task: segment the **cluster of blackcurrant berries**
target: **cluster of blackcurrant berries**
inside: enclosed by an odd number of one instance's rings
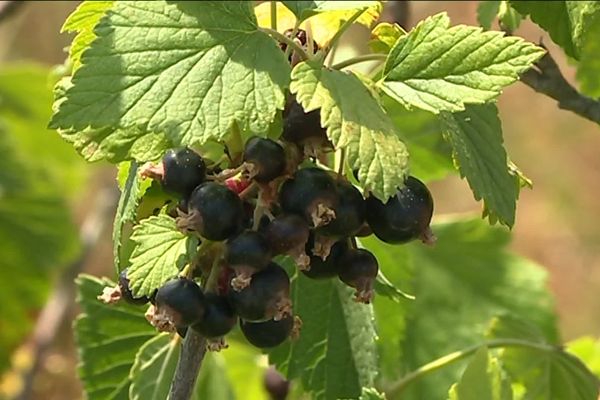
[[[219,163],[212,163],[188,147],[168,150],[159,165],[145,165],[140,174],[158,180],[165,191],[181,199],[171,211],[180,230],[197,235],[201,240],[197,260],[185,270],[184,277],[176,277],[159,288],[151,298],[135,298],[131,292],[126,270],[121,274],[119,282],[120,297],[134,303],[153,302],[146,316],[159,330],[176,331],[183,335],[188,328],[196,330],[218,348],[223,345],[223,337],[238,323],[249,343],[261,348],[275,347],[297,332],[300,322],[293,314],[288,273],[274,260],[278,256],[289,256],[294,260],[300,273],[311,279],[337,278],[355,290],[355,300],[364,303],[372,301],[374,283],[379,269],[376,257],[369,250],[357,248],[356,237],[374,234],[384,242],[396,244],[418,239],[429,242],[433,239],[429,226],[433,210],[432,198],[426,186],[415,177],[408,177],[403,187],[385,203],[368,193],[364,196],[349,180],[325,167],[328,154],[335,150],[320,122],[319,110],[306,113],[291,95],[284,111],[283,133],[278,140],[254,136],[248,139],[239,154],[232,154],[227,147],[228,168],[223,170]]]

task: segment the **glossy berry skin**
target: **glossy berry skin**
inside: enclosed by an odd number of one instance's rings
[[[259,321],[269,319],[278,313],[279,307],[282,303],[289,303],[289,294],[290,282],[287,273],[278,264],[271,262],[266,268],[254,274],[249,285],[240,291],[232,290],[228,291],[228,299],[233,306],[237,314],[242,318],[249,321]]]
[[[270,221],[262,231],[274,255],[284,254],[293,249],[306,244],[309,236],[309,227],[306,221],[302,218],[293,214],[283,214]]]
[[[203,317],[200,321],[191,327],[203,336],[210,339],[224,336],[231,331],[237,322],[237,317],[233,309],[226,298],[212,293],[208,293],[205,295],[206,303],[206,310]]]
[[[373,254],[364,249],[350,249],[343,255],[339,261],[340,265],[339,276],[340,280],[349,286],[356,289],[355,300],[365,303],[370,303],[374,295],[373,284],[377,276],[379,268],[377,260]]]
[[[200,155],[188,148],[168,149],[162,160],[164,172],[161,183],[165,191],[186,197],[199,185],[204,181],[206,174],[206,166],[204,161]]]
[[[339,203],[335,209],[336,218],[328,224],[322,227],[318,228],[318,233],[322,235],[336,237],[345,237],[352,236],[360,230],[365,220],[366,208],[365,201],[357,188],[347,181],[343,180],[337,180],[336,185],[339,198]]]
[[[338,276],[340,269],[340,265],[339,260],[349,248],[346,238],[335,243],[332,247],[329,255],[324,260],[320,257],[312,254],[313,239],[312,238],[307,242],[306,251],[310,258],[310,268],[307,270],[302,270],[303,274],[312,279],[326,279]]]
[[[286,156],[283,147],[276,142],[270,139],[257,137],[252,137],[246,142],[244,153],[244,161],[253,165],[254,171],[253,179],[260,183],[267,183],[283,174],[286,168]]]
[[[272,320],[261,322],[253,322],[242,320],[240,320],[240,327],[246,339],[254,346],[260,348],[270,348],[275,347],[284,342],[291,334],[294,324],[294,319],[292,316],[288,316],[278,321]]]
[[[143,305],[149,302],[150,298],[146,296],[134,297],[132,292],[129,286],[129,280],[127,277],[127,269],[124,269],[119,275],[118,285],[120,289],[121,294],[121,298],[128,303],[136,305]]]
[[[188,210],[192,221],[191,227],[199,233],[203,237],[209,240],[220,241],[227,239],[240,231],[245,217],[242,201],[235,193],[226,187],[214,182],[206,182],[197,187],[193,192],[188,203]]]
[[[383,241],[392,244],[404,243],[422,237],[428,228],[433,214],[433,199],[427,187],[419,180],[413,177],[407,177],[406,185],[385,203],[372,196],[366,199],[367,211],[366,215],[368,223],[376,236]]]
[[[199,321],[203,318],[206,306],[204,294],[201,289],[194,281],[182,278],[176,278],[164,284],[158,291],[156,295],[156,306],[159,310],[166,309],[171,316],[176,327],[186,327]]]
[[[284,111],[284,114],[282,138],[287,141],[292,143],[301,144],[307,141],[312,141],[318,144],[324,144],[328,142],[326,131],[321,125],[320,118],[320,110],[315,110],[305,113],[301,105],[294,99],[289,103]]]
[[[256,270],[264,269],[269,263],[271,259],[271,254],[269,244],[265,238],[258,232],[250,230],[246,230],[237,236],[227,241],[226,247],[225,260],[230,267],[234,267],[238,265],[250,266]]]
[[[283,183],[280,190],[279,199],[281,207],[284,212],[301,216],[312,226],[318,226],[316,214],[321,206],[334,210],[339,201],[338,194],[335,185],[335,181],[327,171],[313,167],[298,170],[292,178]]]

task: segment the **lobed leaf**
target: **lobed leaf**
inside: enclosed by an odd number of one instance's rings
[[[484,201],[484,215],[488,215],[491,223],[497,220],[508,227],[512,227],[515,221],[516,203],[518,196],[519,187],[509,168],[506,152],[503,146],[502,130],[497,108],[493,103],[485,105],[474,105],[467,107],[465,111],[454,113],[441,113],[441,119],[443,124],[444,136],[453,148],[454,157],[462,177],[466,178],[476,199]]]
[[[135,361],[130,371],[131,384],[129,388],[129,400],[160,400],[167,399],[170,387],[179,357],[180,350],[179,341],[167,333],[162,333],[149,340],[140,347],[135,357]]]
[[[447,14],[443,13],[425,19],[406,35],[400,38],[392,49],[386,62],[381,88],[390,96],[407,107],[417,107],[435,113],[442,111],[463,111],[466,104],[482,104],[493,100],[500,94],[502,89],[518,79],[518,75],[532,66],[534,62],[544,54],[544,50],[517,37],[504,37],[503,33],[491,31],[483,32],[481,28],[461,25],[449,27],[450,21]]]
[[[372,51],[378,53],[388,54],[398,39],[402,36],[406,35],[406,33],[402,27],[395,23],[393,24],[385,22],[381,22],[371,31],[371,39],[369,42],[369,46]]]
[[[82,313],[78,318],[75,324],[75,331],[80,357],[79,373],[88,400],[129,400],[129,389],[131,382],[129,372],[134,363],[138,348],[156,335],[156,331],[146,320],[144,316],[144,309],[121,302],[109,306],[96,299],[105,286],[114,286],[112,282],[81,274],[76,281],[78,289],[78,303],[82,308]]]
[[[198,241],[197,237],[186,236],[177,229],[174,219],[166,215],[158,215],[141,221],[139,225],[135,226],[131,239],[135,244],[130,260],[130,266],[128,270],[128,277],[130,281],[130,288],[136,297],[149,296],[164,283],[177,275],[180,270],[195,257]]]
[[[53,128],[80,131],[87,129],[137,129],[141,134],[164,132],[169,140],[176,144],[192,145],[205,142],[212,138],[219,140],[226,138],[233,123],[238,123],[242,129],[263,132],[267,130],[277,111],[284,106],[284,91],[289,81],[289,66],[275,41],[259,30],[250,3],[241,1],[219,2],[147,2],[117,2],[93,30],[97,37],[82,55],[82,66],[73,74],[71,87],[67,88],[63,99],[59,99],[51,124]]]
[[[391,121],[369,90],[356,75],[339,71],[323,69],[318,66],[303,62],[297,65],[292,72],[291,92],[295,94],[298,101],[306,111],[320,109],[321,125],[327,128],[327,135],[336,148],[345,149],[349,166],[354,170],[358,170],[359,180],[366,190],[372,191],[379,198],[386,199],[396,193],[398,187],[403,186],[408,166],[408,154],[405,146],[396,133]]]

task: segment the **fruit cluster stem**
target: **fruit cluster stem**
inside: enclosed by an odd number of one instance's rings
[[[189,329],[184,339],[179,359],[171,386],[168,399],[171,400],[188,400],[191,398],[202,363],[204,357],[206,352],[206,339],[193,329]]]

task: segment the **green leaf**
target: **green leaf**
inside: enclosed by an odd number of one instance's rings
[[[167,399],[170,387],[177,364],[179,356],[179,341],[169,334],[164,333],[155,337],[143,344],[139,350],[135,357],[135,361],[130,371],[131,384],[129,388],[129,400],[160,400]]]
[[[443,138],[440,120],[434,114],[418,109],[409,110],[388,96],[383,95],[383,104],[386,112],[392,120],[401,139],[407,146],[410,157],[410,173],[425,182],[442,179],[451,173],[456,172],[452,159],[452,149],[449,143]]]
[[[134,162],[130,162],[128,168],[125,182],[122,186],[121,193],[113,225],[112,242],[113,240],[113,257],[115,268],[117,273],[126,268],[126,261],[123,256],[122,252],[124,239],[123,235],[126,228],[131,226],[135,219],[137,207],[143,191],[141,187],[142,183],[138,175],[138,165]]]
[[[84,1],[68,16],[60,31],[63,32],[76,32],[77,34],[73,40],[69,50],[69,57],[73,65],[73,71],[80,67],[81,63],[81,56],[84,50],[88,48],[95,38],[94,28],[100,20],[113,5],[114,1]]]
[[[503,37],[503,33],[492,31],[483,32],[481,28],[460,25],[449,28],[450,21],[447,14],[443,13],[428,18],[420,23],[405,36],[399,39],[389,54],[384,71],[384,80],[380,84],[386,93],[407,107],[417,107],[435,113],[442,111],[462,111],[466,104],[478,104],[492,101],[500,94],[502,89],[518,79],[518,75],[532,66],[534,62],[544,54],[544,50],[517,37]]]
[[[95,278],[87,275],[80,275],[76,281],[78,288],[78,302],[83,312],[78,318],[75,324],[75,330],[81,363],[79,367],[79,374],[84,386],[87,400],[130,400],[128,395],[130,383],[129,373],[139,347],[156,335],[156,330],[144,319],[144,309],[122,302],[108,306],[95,298],[100,294],[105,286],[114,286],[112,282]]]
[[[489,30],[493,21],[494,21],[498,14],[502,1],[498,0],[480,0],[477,10],[477,20],[480,26],[485,30]]]
[[[600,98],[600,57],[597,56],[600,54],[600,42],[597,37],[600,37],[600,14],[596,18],[595,23],[591,25],[586,37],[586,39],[582,46],[581,53],[580,62],[577,69],[577,78],[581,87],[581,91],[591,97]]]
[[[508,32],[514,32],[520,26],[521,20],[521,16],[510,4],[508,0],[504,0],[501,2],[500,9],[498,15],[502,28]]]
[[[253,365],[245,363],[238,363],[230,362],[230,357],[231,353],[236,353],[236,346],[230,346],[224,353],[206,352],[203,360],[194,394],[197,400],[211,399],[222,400],[235,400],[231,381],[227,375],[227,372],[232,369],[241,369],[249,374],[244,376],[240,376],[238,386],[242,386],[248,390],[242,392],[238,398],[243,398],[247,394],[250,399],[263,400],[259,397],[256,397],[254,392],[247,389],[254,383],[262,384],[262,380],[248,375],[256,374],[260,374],[261,370]],[[227,356],[227,361],[224,360]]]
[[[510,5],[523,15],[529,15],[532,21],[548,32],[553,41],[559,45],[565,52],[568,56],[579,59],[583,41],[590,28],[594,25],[593,20],[600,12],[600,4],[596,1],[566,1],[562,0],[549,2],[545,1],[517,1],[511,0]]]
[[[52,119],[51,127],[77,130],[105,128],[125,129],[136,128],[145,133],[164,132],[173,143],[191,145],[205,142],[209,139],[225,139],[233,123],[237,122],[242,129],[266,132],[278,109],[283,109],[285,99],[283,91],[288,85],[290,68],[276,42],[266,34],[258,30],[251,3],[238,1],[224,2],[186,2],[174,3],[157,1],[153,2],[118,2],[94,29],[97,37],[82,56],[82,65],[74,74],[72,82]]]
[[[406,35],[406,33],[402,27],[395,23],[393,24],[385,22],[381,22],[371,31],[371,39],[368,44],[371,50],[376,53],[388,54],[395,43],[400,37]]]
[[[128,270],[131,291],[137,296],[149,296],[165,282],[177,275],[180,270],[195,257],[198,241],[197,237],[186,236],[177,229],[174,219],[166,215],[160,215],[151,217],[140,222],[134,229],[131,239],[135,244],[130,260],[131,265]]]
[[[600,376],[600,340],[589,336],[585,336],[569,342],[566,346],[567,351],[578,357],[596,376]]]
[[[445,137],[452,146],[461,176],[466,178],[474,194],[476,200],[484,200],[484,215],[489,215],[491,223],[497,218],[501,223],[509,227],[514,225],[518,187],[508,168],[507,156],[503,146],[502,130],[497,108],[494,104],[469,106],[465,111],[456,113],[441,113]]]
[[[335,281],[314,281],[300,274],[293,280],[292,295],[295,313],[303,320],[301,336],[291,343],[286,343],[271,351],[269,357],[271,362],[290,379],[300,377],[304,389],[312,394],[312,399],[356,398],[360,395],[362,386],[372,386],[377,369],[376,364],[375,335],[372,309],[369,305],[357,304],[352,299],[352,290]]]
[[[434,247],[426,247],[419,243],[412,243],[405,246],[409,251],[414,265],[413,287],[410,292],[415,294],[416,300],[410,303],[410,313],[406,322],[406,338],[403,343],[403,368],[409,371],[456,350],[481,343],[488,321],[499,314],[507,314],[527,320],[541,331],[548,343],[556,343],[558,338],[553,301],[547,287],[547,273],[541,266],[508,252],[509,234],[505,229],[490,226],[478,219],[466,220],[448,220],[444,223],[436,223],[431,228],[439,239]],[[413,383],[402,395],[402,400],[444,398],[447,394],[446,389],[459,378],[461,363],[457,363]]]
[[[294,13],[298,20],[302,21],[314,15],[324,12],[351,10],[358,10],[362,8],[379,7],[381,2],[379,1],[320,1],[317,0],[313,1],[281,1],[288,9]]]
[[[243,338],[239,341],[231,341],[229,334],[228,340],[230,346],[227,350],[222,352],[221,362],[224,369],[222,379],[226,379],[230,384],[229,392],[231,392],[231,397],[237,399],[267,400],[270,398],[264,388],[264,375],[267,367],[266,356],[262,354],[258,349],[250,345]],[[218,397],[200,397],[199,400],[208,399],[221,399],[224,397]]]
[[[450,400],[513,400],[513,395],[510,380],[505,376],[499,363],[496,358],[490,358],[486,347],[481,347],[476,353],[464,372],[460,381],[451,387],[449,393]]]
[[[594,400],[598,399],[600,381],[586,367],[582,362],[573,355],[563,351],[561,347],[548,345],[548,341],[539,332],[535,327],[531,328],[527,322],[503,318],[495,320],[493,328],[487,333],[490,338],[505,338],[509,335],[513,338],[526,340],[539,347],[528,347],[508,348],[502,351],[500,358],[506,370],[515,382],[522,384],[526,390],[526,399],[531,400],[555,399],[560,400]]]
[[[363,388],[359,400],[386,400],[386,398],[385,394],[378,392],[377,389],[373,388]]]
[[[351,73],[325,69],[304,62],[297,65],[292,72],[292,82],[290,89],[306,111],[320,109],[322,127],[327,127],[327,135],[336,148],[345,149],[348,163],[352,169],[358,169],[359,181],[379,198],[385,199],[393,195],[399,186],[403,186],[407,170],[408,156],[406,148],[396,133],[393,124],[380,105],[360,79]]]
[[[383,379],[396,379],[404,370],[401,344],[405,338],[407,317],[410,309],[413,305],[413,301],[408,301],[405,292],[413,293],[412,285],[414,272],[412,258],[406,247],[402,246],[395,246],[383,243],[373,236],[365,238],[360,238],[360,246],[366,248],[375,255],[378,261],[380,272],[388,277],[391,288],[386,285],[385,292],[376,281],[375,289],[377,294],[373,300],[378,338],[377,344],[379,356],[379,362]],[[415,300],[412,295],[410,300]],[[399,290],[401,294],[396,293]]]

